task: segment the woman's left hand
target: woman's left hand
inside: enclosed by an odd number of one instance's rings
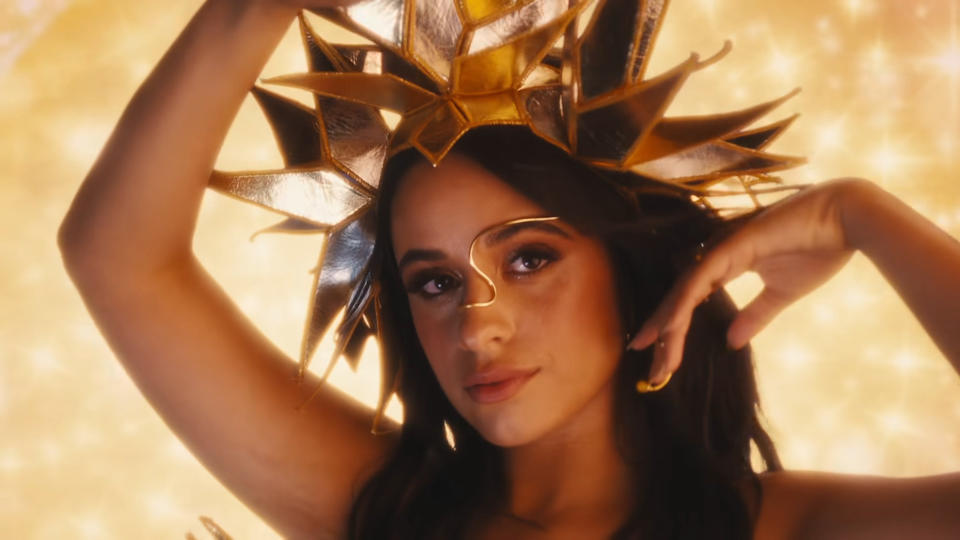
[[[684,273],[630,343],[630,347],[639,350],[658,342],[650,372],[650,384],[662,382],[680,366],[684,343],[694,309],[716,290],[747,271],[755,271],[763,280],[764,288],[736,317],[727,332],[728,346],[733,349],[741,348],[787,306],[825,282],[845,265],[855,251],[849,244],[843,227],[841,194],[865,180],[844,178],[814,184],[770,206],[707,252],[697,264]]]

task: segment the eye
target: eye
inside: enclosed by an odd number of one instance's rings
[[[437,297],[448,291],[456,288],[460,283],[459,279],[452,275],[448,274],[438,274],[429,272],[422,274],[418,274],[411,280],[411,284],[407,288],[407,292],[411,294],[417,294],[427,299]]]
[[[513,252],[509,258],[508,272],[515,275],[532,274],[542,269],[558,259],[559,255],[554,250],[543,247],[524,247]]]

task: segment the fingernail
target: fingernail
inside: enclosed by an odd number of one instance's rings
[[[646,347],[642,347],[638,346],[637,339],[638,333],[636,337],[635,335],[631,340],[629,340],[626,346],[626,349],[631,350],[638,351],[643,349]]]
[[[656,384],[660,379],[661,371],[662,371],[659,367],[655,366],[651,366],[650,373],[649,371],[648,379],[651,384]]]

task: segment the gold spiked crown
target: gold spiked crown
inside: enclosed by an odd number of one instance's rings
[[[542,138],[593,166],[626,171],[680,188],[708,207],[707,196],[731,194],[713,187],[721,181],[735,179],[758,208],[756,184],[780,181],[767,173],[801,164],[802,159],[768,153],[763,149],[790,124],[794,117],[755,129],[747,127],[793,95],[731,113],[691,117],[665,117],[666,109],[687,77],[728,53],[730,44],[704,62],[694,54],[674,68],[646,80],[644,75],[668,0],[364,0],[349,6],[314,10],[316,14],[372,41],[371,45],[337,45],[322,40],[301,13],[299,21],[310,72],[272,78],[265,82],[309,90],[314,94],[314,109],[256,86],[251,90],[270,122],[283,155],[283,170],[212,173],[211,188],[287,215],[287,219],[268,231],[325,233],[327,237],[317,266],[300,358],[301,375],[333,321],[344,311],[335,331],[335,352],[323,380],[342,354],[354,369],[367,337],[377,334],[376,284],[370,262],[375,240],[373,206],[385,161],[396,152],[413,146],[436,165],[464,133],[475,127],[494,124],[525,125]],[[381,112],[385,110],[401,115],[391,129]],[[381,393],[381,406],[392,391],[388,384]]]

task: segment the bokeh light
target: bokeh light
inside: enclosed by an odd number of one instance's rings
[[[8,235],[0,245],[0,425],[0,531],[7,538],[181,538],[188,530],[203,538],[199,515],[209,515],[237,538],[278,537],[213,478],[169,431],[143,399],[103,341],[65,275],[55,244],[55,232],[78,186],[133,92],[201,3],[197,0],[183,2],[102,0],[14,0],[0,4],[0,222]],[[839,176],[868,176],[956,237],[960,236],[960,102],[960,0],[816,0],[776,3],[754,0],[674,0],[650,69],[654,74],[683,60],[692,49],[709,56],[729,37],[735,48],[725,60],[696,75],[674,103],[672,114],[696,114],[734,109],[780,96],[798,85],[804,91],[781,108],[775,119],[800,111],[801,117],[774,147],[780,153],[809,156],[811,164],[783,175],[788,181],[811,182]],[[960,470],[960,379],[893,290],[864,256],[858,254],[833,280],[788,309],[752,342],[766,419],[787,468],[901,476],[932,474]],[[249,234],[278,220],[274,215],[210,192],[205,199],[195,243],[200,259],[260,329],[292,357],[298,352],[310,282],[321,239],[302,236],[263,235],[248,243]],[[256,106],[249,99],[234,123],[216,166],[223,169],[267,168],[281,164],[268,129]],[[356,374],[341,364],[333,373],[332,382],[372,406],[378,385],[376,350],[370,346]],[[264,71],[267,76],[303,70],[303,55],[293,26]],[[727,287],[741,306],[760,290],[758,278],[748,274]]]

